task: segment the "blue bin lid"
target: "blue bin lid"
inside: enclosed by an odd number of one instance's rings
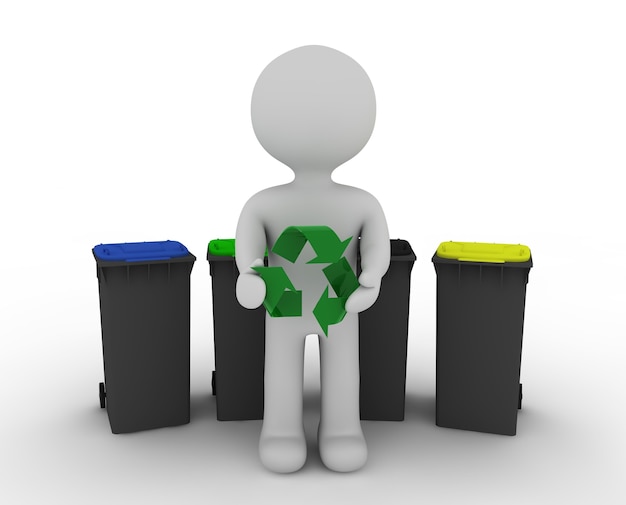
[[[112,261],[122,261],[131,262],[148,261],[167,260],[189,255],[189,252],[185,246],[179,242],[167,240],[168,241],[152,242],[122,243],[116,244],[102,244],[95,246],[93,250],[96,257],[101,260]]]

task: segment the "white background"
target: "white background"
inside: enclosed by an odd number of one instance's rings
[[[0,3],[0,167],[1,171],[0,324],[0,497],[3,503],[371,503],[623,503],[625,395],[624,250],[626,246],[623,172],[626,168],[626,7],[620,1],[291,1],[6,1]],[[377,125],[369,145],[355,158],[337,170],[335,180],[370,190],[384,206],[392,237],[409,240],[417,256],[412,276],[406,418],[402,423],[363,422],[370,458],[364,470],[347,476],[327,471],[314,446],[319,398],[315,341],[307,342],[305,419],[309,445],[309,461],[298,474],[272,475],[260,465],[256,451],[261,422],[217,423],[209,382],[213,365],[210,278],[205,253],[209,239],[233,237],[241,205],[257,190],[290,180],[290,171],[265,153],[254,137],[249,118],[250,96],[257,76],[273,57],[306,43],[329,45],[354,57],[369,73],[378,97]],[[186,426],[127,435],[112,435],[96,387],[103,378],[96,270],[91,248],[98,243],[167,239],[182,241],[198,258],[192,273],[192,422]],[[434,423],[435,272],[430,259],[439,243],[448,240],[523,243],[531,247],[534,263],[528,286],[522,370],[525,397],[515,438],[437,428]]]

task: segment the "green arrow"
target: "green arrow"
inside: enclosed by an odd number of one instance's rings
[[[266,285],[266,296],[263,303],[271,317],[297,317],[302,315],[302,291],[296,290],[286,273],[282,267],[252,267],[262,278]]]
[[[300,231],[299,227],[290,226],[283,231],[272,248],[272,252],[273,252],[293,263],[294,263],[307,242],[307,239],[304,234]]]
[[[352,237],[342,242],[333,230],[326,226],[292,226],[285,229],[277,240],[272,249],[273,252],[293,263],[296,261],[307,241],[309,241],[317,256],[307,263],[334,263],[340,260]]]
[[[337,296],[347,299],[359,286],[358,280],[346,258],[342,257],[339,261],[328,266],[322,270]]]
[[[330,298],[328,295],[328,287],[327,287],[313,310],[313,313],[325,334],[328,338],[328,325],[337,324],[342,321],[346,314],[345,307],[345,299],[341,297],[339,298]]]
[[[359,286],[358,280],[346,258],[342,257],[340,260],[324,268],[323,271],[338,298],[329,298],[328,293],[328,286],[325,290],[313,311],[316,318],[323,330],[326,336],[328,336],[328,325],[337,324],[342,321],[346,314],[345,305],[348,298]]]

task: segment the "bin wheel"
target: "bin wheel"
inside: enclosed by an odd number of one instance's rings
[[[519,390],[518,405],[518,409],[521,409],[522,407],[522,400],[523,396],[522,391],[522,384],[519,384]]]
[[[100,406],[101,408],[105,408],[105,401],[106,395],[105,386],[103,382],[99,382],[99,392]]]
[[[212,379],[211,383],[212,387],[212,395],[215,396],[216,396],[216,372],[214,371],[212,371]]]

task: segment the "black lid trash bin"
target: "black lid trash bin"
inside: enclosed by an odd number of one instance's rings
[[[379,296],[375,303],[368,309],[359,314],[360,380],[360,415],[362,420],[393,421],[404,421],[405,407],[406,373],[411,273],[416,257],[408,241],[400,239],[390,239],[391,255],[389,269],[382,278]],[[357,267],[360,274],[360,257]]]

